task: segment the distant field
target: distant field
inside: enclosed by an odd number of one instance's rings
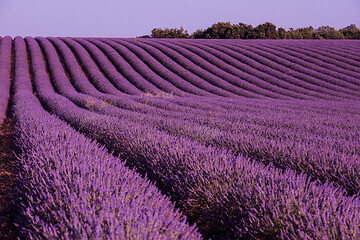
[[[67,38],[18,38],[0,37],[0,124],[4,123],[0,130],[1,154],[0,161],[0,203],[10,204],[15,211],[0,208],[0,232],[6,232],[3,237],[18,236],[31,239],[318,239],[360,239],[360,40],[230,40]]]

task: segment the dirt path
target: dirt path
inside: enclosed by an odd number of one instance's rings
[[[15,198],[15,192],[14,188],[15,180],[15,158],[11,146],[11,124],[8,118],[0,128],[0,239],[16,239],[16,233],[14,225],[14,208],[13,201]]]

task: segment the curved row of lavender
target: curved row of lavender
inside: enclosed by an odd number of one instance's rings
[[[277,125],[273,126],[270,131],[269,126],[258,126],[252,127],[249,123],[254,123],[254,119],[244,122],[244,113],[240,114],[227,111],[219,116],[200,120],[198,115],[200,113],[198,109],[178,109],[179,113],[167,112],[156,110],[147,110],[146,115],[142,116],[131,113],[126,113],[137,121],[151,121],[152,125],[174,134],[198,140],[203,143],[228,148],[236,154],[240,153],[246,154],[259,161],[274,163],[276,166],[284,169],[289,167],[295,170],[305,172],[318,179],[334,181],[348,190],[350,195],[360,191],[360,180],[358,176],[359,169],[358,158],[359,143],[355,140],[358,136],[357,126],[354,124],[346,130],[324,126],[320,129],[328,133],[314,134],[309,136],[308,132],[301,129],[291,130],[282,128]],[[80,92],[87,93],[87,88],[78,84],[86,82],[86,76],[81,72],[81,68],[70,51],[62,41],[55,39],[50,39],[58,49],[58,52],[61,56],[75,85]],[[332,115],[333,124],[342,124],[346,121],[343,109],[356,108],[356,104],[343,103],[331,103],[338,105],[336,111],[338,115]],[[120,116],[125,113],[114,109],[110,110],[95,108],[95,102],[87,97],[84,104],[78,103],[83,106],[89,107],[103,114],[110,114],[114,116]],[[288,112],[286,116],[301,122],[304,117],[316,118],[318,122],[326,117],[328,122],[329,116],[301,112],[301,115]],[[55,76],[54,83],[60,93],[68,97],[65,91],[69,89],[63,82],[57,83]],[[259,110],[259,115],[266,116],[263,122],[270,123],[269,114]],[[187,122],[175,122],[171,118],[185,118]],[[81,47],[77,45],[74,52],[80,52]],[[127,108],[123,102],[120,107],[130,109],[131,104]],[[113,101],[108,98],[100,97],[104,101]],[[321,102],[320,107],[326,104],[332,104],[329,102]],[[98,97],[98,94],[91,92],[92,96]],[[246,118],[255,116],[247,113]],[[338,136],[328,136],[333,134],[337,131]],[[342,141],[346,137],[351,141]],[[58,55],[53,48],[53,55]],[[286,160],[278,157],[287,156]],[[150,120],[148,114],[154,115]],[[202,126],[209,124],[211,128]],[[275,134],[283,139],[275,138]],[[58,72],[64,72],[61,67]],[[167,108],[170,104],[166,100]],[[285,119],[280,119],[283,124]],[[241,121],[237,120],[241,115]],[[319,130],[322,125],[318,124]],[[346,157],[348,162],[343,161]],[[92,85],[88,81],[88,86]],[[312,165],[312,168],[306,167]]]
[[[277,125],[270,127],[269,113],[259,110],[257,114],[263,117],[262,122],[268,126],[259,125],[252,126],[254,122],[254,114],[244,110],[240,115],[231,111],[224,111],[220,114],[221,108],[216,108],[218,116],[206,117],[200,117],[201,109],[178,108],[176,112],[161,111],[160,109],[148,109],[145,114],[137,114],[130,111],[120,111],[112,106],[105,107],[103,102],[85,95],[82,100],[74,95],[75,90],[69,81],[65,82],[59,79],[58,75],[65,70],[60,66],[59,74],[53,77],[53,84],[59,93],[69,98],[76,104],[102,114],[120,117],[125,114],[134,121],[147,123],[171,134],[194,139],[204,144],[231,149],[235,155],[240,153],[246,154],[256,160],[267,163],[272,162],[275,166],[285,169],[289,167],[300,172],[305,172],[314,178],[332,181],[343,187],[352,195],[360,190],[360,181],[358,174],[360,167],[357,160],[359,155],[353,152],[359,152],[359,142],[353,141],[359,137],[356,124],[349,126],[347,130],[324,126],[317,123],[317,129],[323,130],[318,134],[309,135],[307,129],[298,129],[290,130]],[[92,88],[90,82],[85,86],[87,80],[75,58],[63,42],[52,37],[51,41],[58,50],[76,88],[83,93],[87,93],[104,101],[113,102],[111,98],[103,96],[93,90],[86,90]],[[331,115],[332,124],[346,124],[346,115],[343,111],[350,108],[356,108],[355,104],[323,102],[320,107],[324,104],[336,104],[337,115]],[[292,119],[291,124],[295,123],[294,118],[300,123],[305,116],[305,112],[290,113],[285,116]],[[307,117],[316,118],[318,122],[326,120],[329,124],[329,116],[316,114],[306,113]],[[44,49],[48,57],[51,51],[57,62],[57,54],[55,48],[46,43]],[[124,100],[121,104],[111,103],[121,108],[131,109],[131,103],[126,108]],[[48,61],[53,70],[57,67],[49,56]],[[167,100],[165,103],[168,108],[171,106]],[[342,141],[346,137],[351,141]],[[278,156],[287,156],[286,160]],[[277,123],[281,120],[271,120]],[[47,41],[41,38],[40,42]],[[286,124],[282,118],[281,123]],[[352,118],[350,113],[347,118]],[[62,78],[66,78],[64,72]],[[72,87],[72,93],[68,92]],[[305,167],[312,165],[312,168]],[[344,161],[345,157],[348,161]]]
[[[360,187],[359,98],[359,52],[354,51],[357,41],[331,41],[320,44],[316,41],[293,41],[177,40],[89,39],[81,38],[26,38],[35,94],[47,111],[68,122],[73,129],[66,125],[65,131],[91,141],[74,130],[75,129],[102,144],[117,157],[105,153],[99,160],[108,163],[125,159],[128,165],[155,182],[158,188],[172,199],[187,216],[191,223],[196,223],[205,238],[217,238],[336,239],[351,239],[359,237],[360,215],[359,192]],[[185,234],[196,234],[192,228],[183,227]],[[19,76],[28,76],[29,69],[25,68]],[[47,116],[42,109],[41,118]],[[84,223],[76,226],[89,226]],[[84,181],[78,176],[78,182]]]
[[[126,167],[124,160],[113,156],[97,143],[87,138],[56,117],[45,111],[33,93],[31,82],[25,42],[22,38],[17,37],[14,41],[15,61],[15,78],[13,84],[14,94],[12,98],[12,111],[15,122],[15,149],[20,159],[21,168],[20,179],[20,188],[22,199],[22,214],[18,223],[21,229],[21,237],[31,239],[202,239],[200,235],[195,228],[188,225],[185,218],[179,211],[174,209],[174,204],[170,202],[168,197],[162,195],[156,187],[133,170]],[[32,62],[32,67],[36,69],[37,62]],[[39,77],[35,72],[35,78]]]
[[[12,40],[10,37],[6,37],[2,39],[0,39],[0,126],[6,118],[6,114],[10,95],[10,82],[11,66],[10,62],[11,58],[11,46]]]
[[[289,169],[283,172],[271,165],[267,167],[223,149],[204,145],[188,139],[192,136],[181,132],[179,137],[175,137],[155,128],[162,122],[150,117],[142,117],[134,112],[121,110],[114,98],[92,89],[89,80],[91,76],[86,77],[80,66],[75,70],[76,61],[69,59],[70,52],[66,53],[66,46],[57,39],[36,38],[38,39],[26,38],[33,67],[35,89],[39,98],[46,108],[70,123],[74,127],[102,143],[109,149],[127,159],[128,164],[147,174],[149,178],[157,182],[158,187],[171,196],[190,218],[193,221],[198,223],[206,237],[235,237],[318,238],[326,235],[350,238],[357,234],[359,217],[359,200],[344,196],[346,192],[327,183],[321,183],[316,180],[311,181],[306,175],[298,175]],[[156,116],[156,109],[139,104],[149,116]],[[44,66],[40,66],[44,57],[46,61],[51,82]],[[170,130],[174,130],[174,123],[185,123],[181,120],[169,123]],[[341,226],[340,231],[335,226],[341,222],[352,222]],[[169,101],[169,105],[183,110],[183,106],[174,104]],[[139,99],[130,97],[128,101],[130,105]],[[322,212],[333,212],[326,216]],[[226,104],[228,100],[218,99]],[[120,93],[119,100],[125,99]],[[208,98],[200,101],[213,101]],[[337,224],[333,224],[334,216]],[[67,69],[63,69],[62,62]],[[173,133],[178,132],[177,127]],[[321,202],[323,205],[314,204]]]
[[[353,66],[352,71],[346,70],[343,66],[336,68],[337,71],[325,69],[318,61],[308,62],[296,57],[290,55],[280,49],[277,51],[268,48],[273,46],[272,41],[262,42],[262,45],[246,41],[238,41],[236,45],[225,40],[214,44],[214,41],[152,40],[139,40],[135,41],[127,40],[127,41],[142,47],[143,44],[151,45],[169,56],[180,65],[197,74],[201,75],[202,79],[219,77],[231,83],[242,88],[265,96],[278,97],[275,93],[279,95],[305,99],[314,98],[336,99],[345,97],[349,98],[358,99],[360,86],[359,81],[359,65]],[[243,82],[250,84],[250,86],[240,85]],[[330,56],[326,60],[331,61]],[[202,74],[203,70],[208,74]],[[328,64],[329,68],[334,65]],[[125,40],[114,40],[120,42]],[[270,93],[264,92],[268,89]],[[354,45],[358,44],[355,40]],[[262,47],[266,44],[267,48]],[[309,57],[306,60],[311,61]],[[286,46],[286,42],[282,45]],[[185,65],[188,61],[189,65]]]

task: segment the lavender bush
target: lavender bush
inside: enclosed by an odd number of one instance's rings
[[[18,37],[13,41],[9,37],[0,41],[1,77],[5,94],[0,96],[8,102],[10,92],[7,84],[12,83],[12,111],[15,122],[15,150],[21,163],[19,190],[22,194],[22,212],[25,222],[19,222],[22,234],[28,238],[104,239],[255,239],[356,239],[360,237],[360,164],[359,118],[360,110],[359,53],[358,41],[267,41],[151,39],[66,38]],[[14,81],[11,81],[11,53],[14,60]],[[194,226],[187,224],[186,219],[192,224],[196,223],[201,235]]]
[[[124,161],[109,154],[105,148],[87,138],[56,117],[46,112],[32,92],[24,40],[20,38],[15,38],[15,48],[16,58],[15,71],[20,78],[15,77],[15,86],[23,86],[14,88],[13,105],[13,111],[15,123],[15,146],[22,165],[21,177],[22,189],[25,198],[22,206],[23,217],[27,217],[28,223],[22,226],[23,237],[34,239],[42,238],[47,239],[59,238],[64,239],[201,239],[195,228],[188,225],[184,216],[174,209],[174,204],[170,202],[168,197],[163,196],[156,187],[147,180],[142,178],[135,172],[124,166]]]
[[[10,85],[11,63],[11,46],[12,40],[10,37],[6,37],[0,40],[0,125],[1,125],[6,117],[6,115],[10,93]]]

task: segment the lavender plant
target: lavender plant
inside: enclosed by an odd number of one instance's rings
[[[174,209],[174,204],[170,202],[168,197],[162,195],[156,187],[138,174],[124,166],[124,161],[109,154],[104,147],[80,134],[55,116],[51,115],[44,110],[37,98],[33,95],[27,60],[26,46],[22,38],[17,37],[14,42],[16,58],[15,68],[16,76],[14,82],[13,111],[15,123],[15,137],[16,149],[22,167],[21,174],[21,179],[23,195],[22,217],[26,217],[27,222],[21,226],[22,236],[31,239],[128,239],[201,239],[201,235],[197,232],[195,227],[187,225],[185,217],[178,211]]]
[[[12,111],[15,122],[15,148],[22,165],[19,189],[22,194],[22,215],[24,222],[19,221],[23,236],[29,238],[101,239],[198,239],[202,238],[223,239],[356,239],[360,237],[359,162],[360,150],[359,105],[359,67],[360,49],[357,41],[267,41],[152,39],[66,38],[18,37],[13,41],[8,36],[0,41],[0,92],[0,117],[8,102],[12,52],[14,67]],[[186,220],[199,226],[200,235],[195,227],[187,224]]]
[[[11,45],[12,41],[11,37],[4,37],[0,42],[0,125],[2,124],[6,117],[6,113],[8,108],[8,104],[10,93],[10,85],[11,63]]]
[[[345,192],[327,183],[322,184],[317,181],[310,181],[306,175],[298,175],[290,170],[283,171],[273,167],[253,162],[243,156],[236,156],[222,149],[202,145],[182,137],[174,137],[157,130],[152,126],[140,124],[127,120],[94,113],[80,108],[63,96],[55,92],[43,68],[38,67],[40,60],[35,61],[36,56],[41,54],[35,49],[36,42],[27,39],[33,61],[34,79],[37,95],[46,108],[68,122],[74,127],[102,143],[126,160],[130,166],[136,166],[138,170],[156,182],[159,187],[174,199],[192,221],[198,223],[205,236],[222,238],[226,237],[279,238],[318,238],[322,236],[348,238],[356,236],[359,216],[358,199],[345,196]],[[339,222],[348,222],[352,224],[341,224],[341,230],[333,226],[339,226]],[[54,68],[50,68],[54,78],[58,71]],[[329,216],[322,216],[323,211],[332,212]],[[333,224],[334,215],[338,223]],[[318,206],[318,202],[325,203]]]

